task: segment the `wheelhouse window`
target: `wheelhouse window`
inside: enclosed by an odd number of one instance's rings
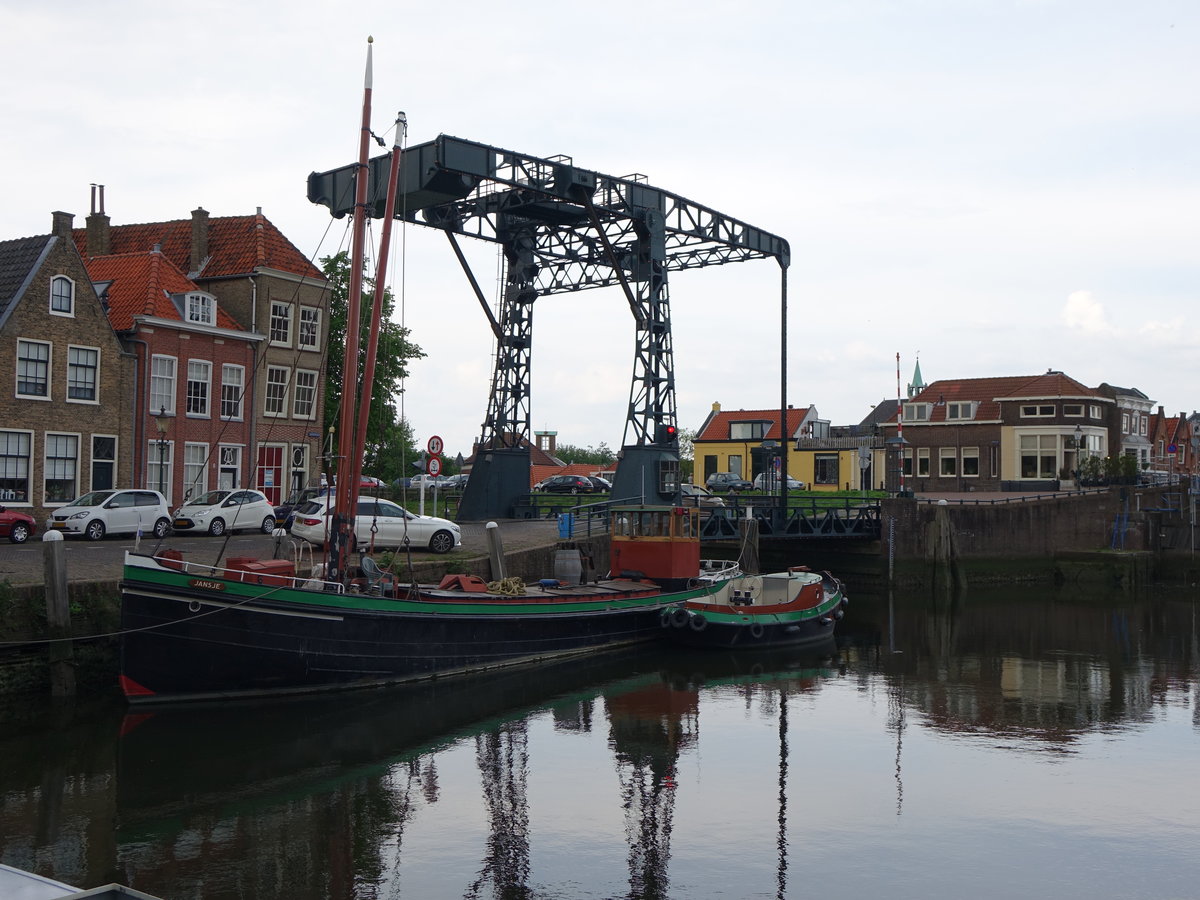
[[[318,373],[313,371],[297,369],[295,375],[295,384],[293,394],[293,414],[294,418],[309,419],[314,418]]]
[[[289,369],[284,367],[270,366],[268,368],[266,389],[264,403],[264,412],[266,416],[282,417],[287,415],[287,394],[289,378]]]
[[[29,502],[30,494],[30,457],[32,438],[31,432],[15,431],[0,431],[0,501],[23,503]]]
[[[228,420],[242,420],[242,400],[244,389],[244,370],[242,366],[226,364],[222,366],[221,405],[220,418]]]
[[[186,295],[185,299],[186,315],[186,320],[190,323],[206,325],[215,325],[216,317],[216,311],[215,298],[205,293],[193,292]]]
[[[292,310],[290,304],[283,302],[272,302],[269,332],[269,339],[272,344],[290,346],[291,340],[291,335],[290,331],[292,318]]]
[[[73,499],[78,495],[77,487],[79,435],[47,433],[45,437],[44,488],[45,500],[47,504],[64,503]]]
[[[154,414],[163,409],[168,413],[175,413],[175,405],[177,361],[173,356],[152,356],[151,371],[150,410]]]
[[[186,397],[186,412],[188,416],[209,417],[209,402],[212,364],[206,361],[196,360],[188,360],[188,375]]]
[[[67,401],[94,402],[98,401],[98,377],[99,349],[69,346],[68,351]]]
[[[17,396],[22,397],[49,399],[50,394],[49,381],[51,351],[51,344],[46,342],[19,339],[17,343]]]
[[[52,279],[50,289],[50,314],[72,317],[74,313],[74,283],[69,277],[59,275]]]
[[[298,342],[300,349],[311,350],[319,350],[320,342],[320,319],[321,311],[318,307],[300,306],[299,313]]]

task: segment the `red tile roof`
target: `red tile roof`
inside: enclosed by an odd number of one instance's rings
[[[106,293],[109,319],[114,329],[120,331],[133,330],[135,316],[149,316],[182,321],[182,316],[168,295],[199,291],[198,287],[162,254],[154,252],[142,252],[91,258],[86,261],[88,272],[93,282],[112,282]],[[217,304],[217,326],[234,330],[242,330],[235,320]]]
[[[1096,398],[1108,401],[1098,392],[1060,372],[1048,372],[1037,376],[1015,376],[949,380],[938,380],[929,385],[909,402],[932,403],[930,422],[945,421],[948,410],[947,406],[938,404],[943,400],[946,404],[958,402],[974,402],[978,404],[974,421],[994,421],[1000,418],[1000,400],[1066,398],[1083,400]]]
[[[260,214],[245,216],[211,217],[207,220],[209,257],[202,270],[194,277],[207,278],[250,274],[257,268],[265,267],[324,281],[322,272],[282,234],[266,217]],[[111,254],[147,252],[158,244],[166,257],[184,273],[190,272],[192,219],[184,219],[165,222],[111,226],[109,230]],[[73,234],[79,252],[87,259],[86,228],[75,228]]]
[[[694,440],[699,441],[729,441],[729,425],[734,422],[767,421],[771,423],[768,432],[761,440],[780,440],[779,427],[779,407],[772,409],[740,410],[723,410],[714,412]],[[810,406],[788,408],[787,413],[787,439],[793,437],[804,418],[811,410]]]

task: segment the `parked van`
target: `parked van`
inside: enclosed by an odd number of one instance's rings
[[[67,534],[83,534],[88,540],[98,541],[108,534],[143,532],[161,538],[170,532],[170,514],[164,496],[157,491],[138,489],[92,491],[62,507],[54,509],[46,524],[47,531],[55,530]]]

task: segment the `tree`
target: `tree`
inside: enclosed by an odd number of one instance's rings
[[[609,466],[615,463],[616,457],[614,452],[609,448],[605,442],[601,442],[598,447],[589,446],[584,448],[568,444],[563,444],[556,447],[554,455],[565,463],[569,464],[580,463],[601,466]]]
[[[409,331],[390,320],[394,305],[391,293],[385,290],[381,330],[368,417],[366,445],[363,449],[363,472],[390,482],[411,472],[410,462],[417,457],[411,426],[401,418],[396,400],[400,393],[402,380],[409,374],[408,360],[424,358],[424,352],[409,340]],[[344,353],[350,271],[350,260],[346,251],[321,260],[323,271],[330,284],[329,342],[325,376],[325,419],[327,426],[336,427],[342,402]],[[360,315],[360,370],[366,354],[366,334],[370,326],[375,287],[371,279],[364,278]],[[341,458],[341,435],[334,434],[335,453]]]

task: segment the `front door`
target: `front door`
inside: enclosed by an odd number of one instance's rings
[[[272,504],[277,505],[281,503],[283,481],[284,445],[263,445],[259,447],[257,474],[257,486],[267,497]]]

